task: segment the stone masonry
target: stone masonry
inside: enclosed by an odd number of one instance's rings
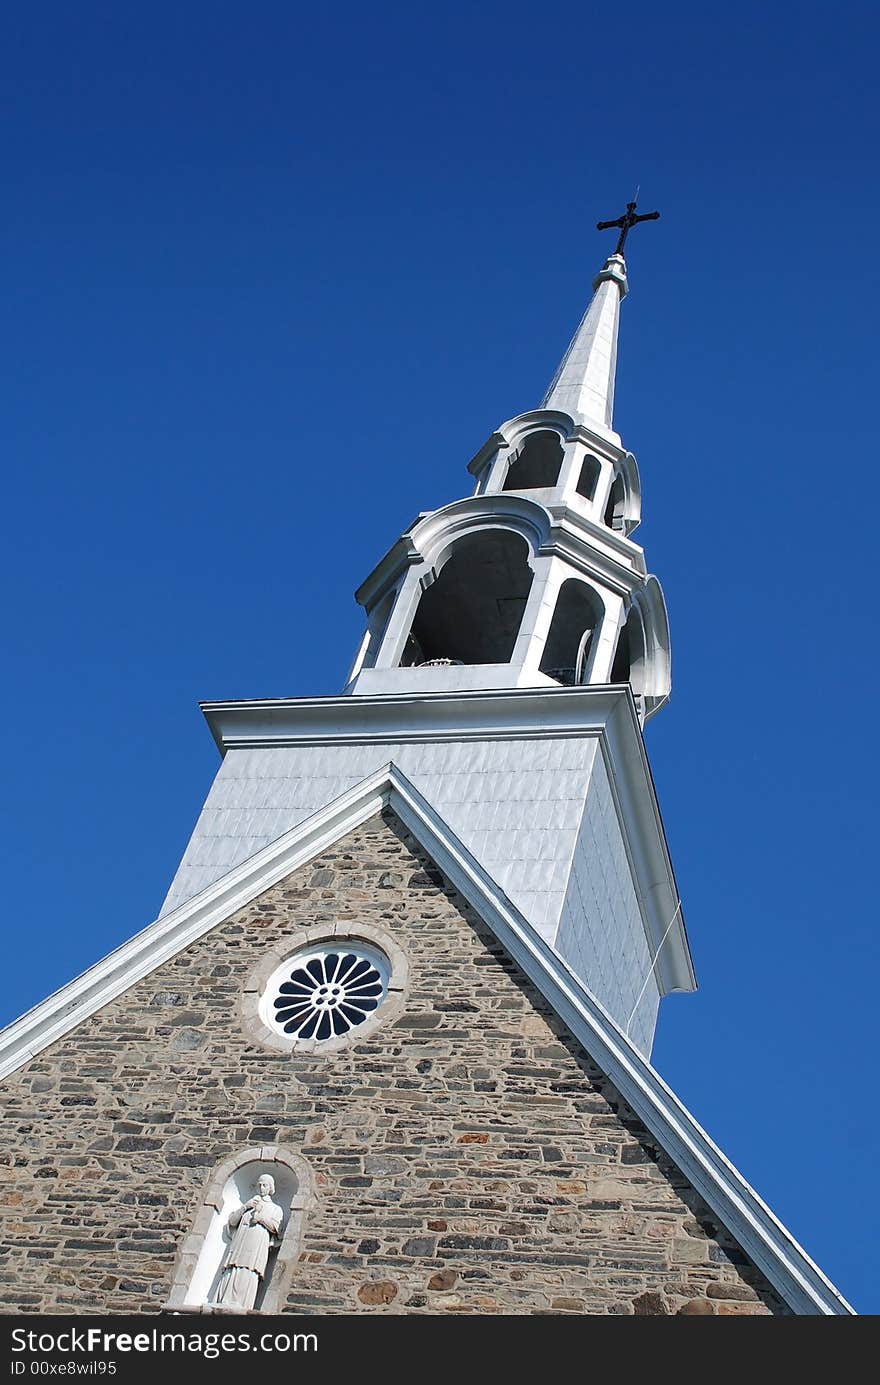
[[[279,1143],[302,1155],[312,1168],[317,1195],[286,1301],[289,1313],[650,1314],[774,1314],[788,1311],[481,922],[390,812],[365,824],[92,1016],[6,1081],[0,1151],[0,1312],[157,1313],[167,1301],[177,1255],[212,1169],[240,1147]],[[410,961],[403,1011],[346,1051],[283,1054],[255,1042],[241,1022],[241,986],[266,951],[295,929],[347,922],[374,925],[393,936]]]

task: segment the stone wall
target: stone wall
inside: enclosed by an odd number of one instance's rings
[[[6,1081],[0,1152],[0,1312],[158,1312],[167,1301],[176,1260],[212,1168],[243,1146],[279,1143],[301,1154],[312,1168],[317,1194],[285,1306],[292,1313],[781,1313],[787,1310],[531,986],[392,815],[370,821],[87,1020]],[[370,924],[394,936],[410,961],[403,1013],[345,1052],[283,1055],[255,1042],[240,1021],[241,984],[267,950],[296,928],[345,922]]]

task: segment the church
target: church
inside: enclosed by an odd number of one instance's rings
[[[49,1314],[849,1315],[853,1310],[660,1078],[649,1060],[662,998],[696,986],[681,904],[643,740],[644,724],[663,709],[671,690],[670,632],[662,589],[634,536],[640,520],[639,468],[612,425],[620,308],[627,291],[626,238],[641,216],[632,203],[615,223],[619,242],[594,279],[592,298],[541,404],[500,425],[471,460],[466,497],[417,518],[360,585],[366,632],[341,696],[204,703],[221,763],[157,921],[0,1033],[3,1088],[1,1312]]]

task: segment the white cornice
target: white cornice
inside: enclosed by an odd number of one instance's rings
[[[625,538],[619,539],[620,551],[616,553],[591,534],[575,527],[571,522],[574,512],[568,507],[558,507],[549,538],[539,550],[542,555],[551,554],[563,559],[577,570],[592,577],[622,597],[626,597],[643,583],[646,570],[643,551]],[[566,512],[560,519],[563,508]],[[622,552],[624,543],[628,547]]]
[[[545,506],[532,499],[527,492],[503,491],[466,497],[418,517],[417,521],[395,542],[355,592],[356,601],[369,610],[411,565],[423,563],[431,567],[439,544],[480,525],[503,525],[505,520],[514,522],[524,533],[536,553],[557,555],[596,577],[624,597],[642,582],[646,570],[643,549],[629,538],[599,524],[563,502]]]
[[[619,436],[615,433],[597,432],[582,420],[578,421],[569,414],[557,410],[537,409],[526,412],[506,421],[498,430],[491,435],[468,463],[467,470],[475,476],[479,475],[486,463],[499,449],[514,446],[525,432],[529,431],[537,424],[548,424],[559,428],[564,439],[580,442],[614,462],[625,462],[630,455],[620,444]]]
[[[628,573],[631,569],[643,576],[646,570],[643,548],[625,535],[619,534],[565,503],[553,503],[546,506],[553,521],[551,533],[556,543],[562,547],[566,544],[578,552],[592,553],[599,552],[619,571],[623,567]],[[561,533],[563,538],[556,537]]]
[[[9,1075],[118,995],[388,804],[486,923],[649,1131],[795,1313],[843,1316],[854,1311],[723,1154],[566,964],[535,932],[443,820],[397,769],[389,764],[178,909],[158,921],[0,1033],[0,1076]]]
[[[369,609],[409,565],[422,562],[430,569],[436,560],[438,551],[451,539],[475,528],[506,523],[520,531],[533,551],[538,552],[548,537],[551,520],[546,508],[527,496],[516,491],[462,497],[434,511],[421,514],[410,528],[391,547],[356,591],[356,600]]]
[[[220,751],[247,746],[288,744],[398,742],[425,740],[577,736],[599,731],[620,704],[631,708],[634,727],[638,734],[638,720],[628,685],[608,684],[570,688],[558,687],[350,696],[201,702],[200,706]]]

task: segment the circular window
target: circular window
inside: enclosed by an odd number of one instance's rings
[[[323,946],[301,951],[286,960],[270,977],[259,1008],[262,1020],[275,1032],[296,1039],[327,1040],[347,1035],[371,1017],[385,999],[391,969],[387,958],[377,950],[355,941],[349,945],[335,941],[336,947]]]

